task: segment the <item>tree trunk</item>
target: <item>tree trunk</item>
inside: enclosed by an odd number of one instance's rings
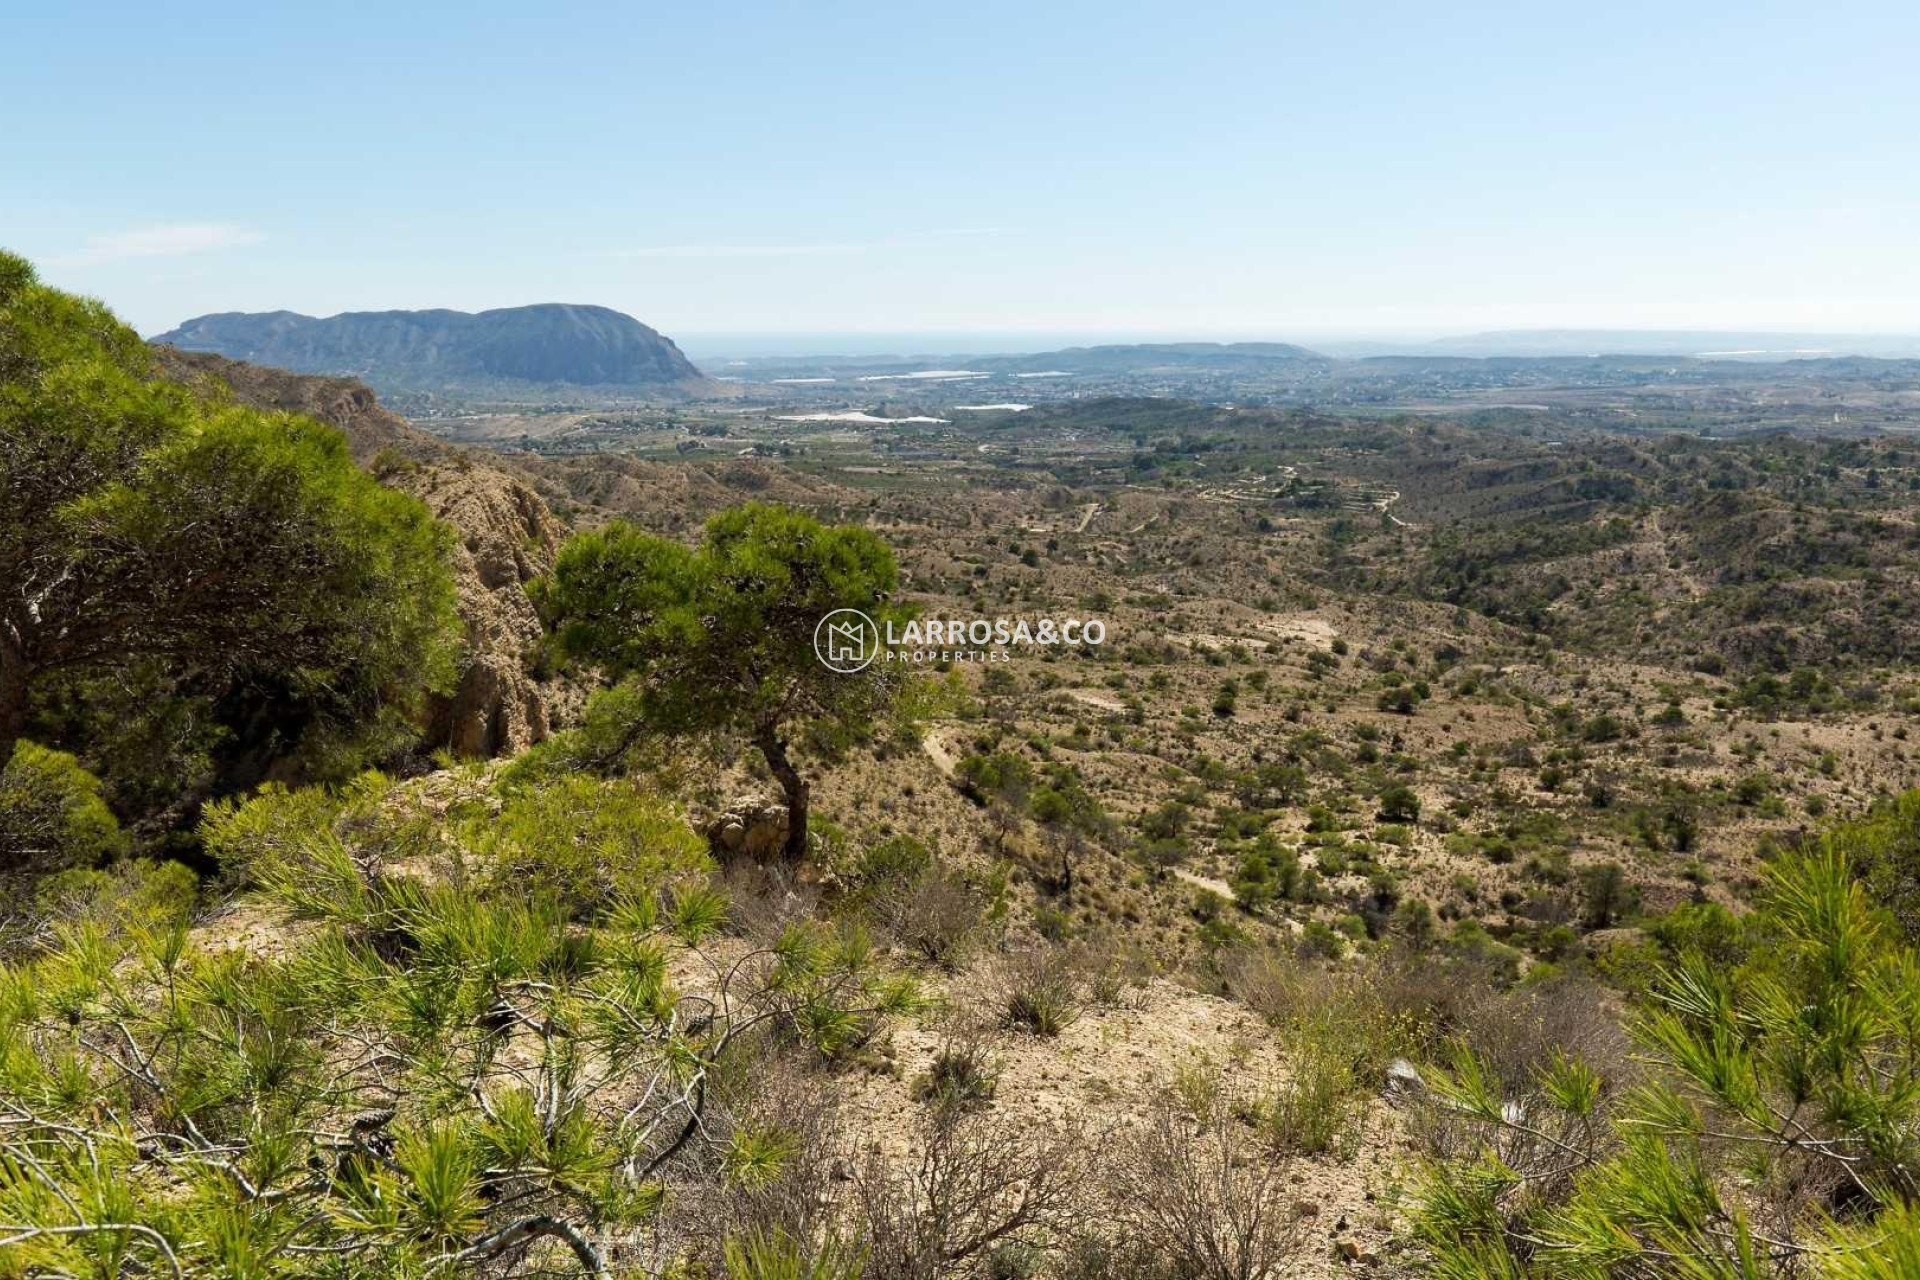
[[[807,833],[810,787],[793,766],[786,752],[786,743],[773,728],[765,728],[758,735],[757,742],[770,769],[783,788],[787,804],[789,826],[782,856],[790,865],[804,861],[807,851]]]
[[[26,663],[23,655],[4,639],[0,639],[0,769],[4,769],[10,761],[17,743],[25,729],[28,707],[28,688]]]

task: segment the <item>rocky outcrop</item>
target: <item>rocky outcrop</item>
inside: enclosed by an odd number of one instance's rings
[[[464,756],[512,755],[545,738],[553,727],[553,705],[560,693],[529,676],[526,663],[541,641],[542,625],[524,586],[550,569],[565,531],[540,498],[516,479],[462,460],[456,463],[423,465],[382,476],[383,482],[417,497],[461,536],[451,559],[470,659],[455,692],[434,707],[430,738]]]
[[[161,347],[156,356],[162,374],[257,407],[300,413],[334,425],[347,435],[353,456],[386,485],[415,496],[459,535],[450,560],[467,641],[467,664],[454,691],[431,707],[428,742],[467,756],[509,755],[544,739],[555,726],[557,709],[572,702],[567,689],[529,675],[528,664],[542,637],[542,626],[524,586],[549,569],[566,530],[532,489],[482,456],[442,444],[381,407],[372,391],[353,380],[310,376]]]
[[[743,857],[765,862],[777,855],[785,844],[788,828],[788,816],[785,806],[760,796],[747,795],[736,798],[703,829],[720,858]]]

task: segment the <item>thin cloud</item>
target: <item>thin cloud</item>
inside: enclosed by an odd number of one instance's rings
[[[753,245],[729,244],[690,244],[642,247],[616,251],[615,256],[626,258],[736,258],[814,256],[857,253],[881,247],[877,244]]]
[[[256,244],[265,238],[260,232],[237,224],[204,223],[161,225],[90,237],[85,248],[55,260],[59,265],[80,266],[136,259],[167,258]]]
[[[932,229],[864,242],[835,242],[804,244],[768,244],[762,245],[730,243],[661,245],[616,250],[614,256],[622,258],[751,258],[827,256],[859,254],[920,245],[941,239],[987,237],[1010,234],[1013,228],[979,227]]]

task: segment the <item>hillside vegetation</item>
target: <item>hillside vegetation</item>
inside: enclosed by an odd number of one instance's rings
[[[1914,454],[1903,441],[1577,434],[1125,398],[872,429],[685,417],[746,446],[723,457],[484,455],[419,434],[357,385],[146,347],[100,306],[42,286],[20,260],[0,256],[0,688],[12,708],[0,792],[0,1276],[607,1276],[834,1280],[1255,1280],[1359,1274],[1465,1277],[1904,1277],[1920,1273],[1920,799],[1907,742],[1920,692],[1906,654],[1916,567]],[[1107,640],[834,674],[813,651],[821,620],[845,607],[885,620],[1100,618]]]

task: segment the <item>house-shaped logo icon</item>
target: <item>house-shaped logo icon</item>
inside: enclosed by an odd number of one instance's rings
[[[816,654],[824,665],[838,673],[851,674],[869,665],[880,649],[878,627],[860,610],[840,609],[826,615],[816,627],[814,642]]]
[[[861,627],[856,623],[835,623],[828,628],[828,659],[833,662],[858,662],[864,657],[865,637]]]

